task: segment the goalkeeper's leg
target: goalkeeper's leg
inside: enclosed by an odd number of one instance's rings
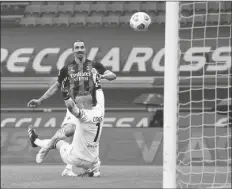
[[[62,128],[66,129],[65,130],[65,134],[67,138],[66,141],[70,144],[72,143],[73,137],[75,130],[76,127],[80,125],[79,120],[74,124],[75,123],[70,123],[66,122],[66,121],[65,119],[61,127]],[[73,171],[73,166],[71,164],[67,164],[65,168],[62,172],[61,175],[64,176],[76,176],[76,175]]]
[[[43,140],[39,139],[37,134],[36,133],[34,128],[33,127],[29,127],[28,131],[28,135],[30,140],[33,147],[37,147],[37,146],[41,147],[41,149],[37,155],[37,163],[41,163],[43,160],[45,156],[46,156],[50,149],[52,149],[56,148],[56,145],[58,141],[63,140],[67,137],[66,135],[67,131],[67,127],[59,129],[51,139],[47,139]],[[59,145],[58,146],[59,148]]]

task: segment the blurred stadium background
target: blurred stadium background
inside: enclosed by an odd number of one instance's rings
[[[70,49],[75,40],[80,39],[84,41],[88,49],[90,59],[95,59],[101,62],[109,69],[117,73],[117,80],[112,82],[102,81],[102,85],[105,93],[107,111],[100,146],[100,156],[103,165],[154,165],[154,175],[147,171],[148,176],[131,177],[145,180],[143,187],[157,187],[146,181],[152,175],[160,187],[162,175],[162,124],[163,82],[164,76],[162,71],[164,59],[163,55],[165,28],[165,2],[56,2],[38,2],[1,2],[1,165],[15,165],[30,164],[34,165],[36,150],[31,148],[27,139],[27,128],[30,124],[35,126],[42,137],[49,137],[61,124],[65,114],[64,104],[59,92],[39,108],[32,111],[26,108],[26,104],[30,99],[40,97],[45,91],[56,79],[58,71],[67,60],[72,59]],[[136,11],[145,11],[151,16],[152,24],[147,32],[133,32],[129,26],[129,18]],[[192,95],[185,93],[180,93],[180,103],[202,100],[202,90],[192,91]],[[231,13],[231,2],[221,2],[220,10],[217,2],[210,2],[209,7],[210,11],[215,12],[222,11]],[[225,115],[218,115],[216,120],[210,114],[204,118],[211,124],[221,127],[225,126]],[[46,165],[58,165],[62,163],[58,153],[51,153],[45,161]],[[202,111],[203,106],[207,111],[216,105],[211,101],[204,104],[192,103],[192,111]],[[7,177],[7,172],[11,172],[14,168],[6,168],[3,176],[5,184],[1,187],[6,187],[14,182]],[[227,89],[217,89],[217,98],[224,99],[228,96]],[[180,88],[187,91],[190,87],[189,80],[180,80]],[[222,16],[220,24],[231,24],[231,16]],[[210,75],[205,80],[206,86],[214,86],[215,82]],[[192,86],[200,86],[202,82],[202,76],[193,80]],[[205,95],[210,98],[215,98],[215,93],[210,90],[206,90]],[[180,24],[184,25],[193,24],[191,19],[182,19]],[[207,23],[218,23],[218,19],[214,17],[208,17]],[[205,19],[200,17],[194,21],[201,25],[205,24]],[[187,14],[193,12],[190,5],[182,10]],[[190,108],[182,106],[180,111],[184,115]],[[217,82],[226,85],[227,79],[222,77]],[[200,6],[195,9],[200,12],[205,11],[205,6]],[[189,76],[189,71],[181,71],[180,76]],[[192,119],[192,124],[197,124],[199,120],[197,116]],[[228,41],[224,40],[219,46],[228,46]],[[195,75],[202,75],[202,69],[195,71]],[[22,182],[11,186],[25,187]],[[190,121],[183,121],[181,126],[187,126]],[[29,176],[34,168],[30,168],[28,172],[23,172]],[[182,49],[189,49],[188,45],[182,44]],[[140,187],[135,184],[128,187]],[[222,29],[222,34],[229,32]],[[211,60],[211,53],[206,57]],[[182,148],[189,145],[187,141]],[[122,173],[126,179],[127,172]],[[229,141],[222,141],[223,145]],[[53,174],[59,175],[59,171]],[[201,159],[197,156],[192,158]],[[185,63],[181,59],[181,64]],[[33,185],[41,187],[43,185]],[[120,187],[124,185],[114,185]]]

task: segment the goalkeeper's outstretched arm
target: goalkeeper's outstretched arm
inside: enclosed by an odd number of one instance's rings
[[[75,103],[72,98],[71,99],[68,91],[68,90],[63,89],[62,92],[63,97],[65,104],[68,109],[75,117],[79,118],[81,117],[80,113],[81,115],[81,110],[79,109]]]

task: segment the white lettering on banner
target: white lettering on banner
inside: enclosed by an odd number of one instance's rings
[[[134,120],[134,118],[132,117],[128,117],[130,118],[122,118],[117,121],[117,127],[131,127],[131,125],[130,122],[131,124]]]
[[[114,47],[116,48],[113,48],[105,55],[101,61],[101,62],[103,65],[111,67],[115,72],[119,72],[120,70],[120,49],[118,47]]]
[[[41,119],[40,117],[36,119],[34,125],[34,127],[39,127],[40,123],[41,125],[42,117]]]
[[[197,55],[195,55],[193,54],[200,53],[205,53],[210,51],[210,47],[202,47],[200,52],[199,53],[199,48],[195,47],[191,48],[184,54],[184,55],[183,59],[188,62],[197,62],[197,64],[194,63],[194,64],[190,66],[188,65],[184,65],[180,67],[180,70],[183,71],[187,70],[192,71],[197,71],[201,69],[202,69],[206,61],[206,57]]]
[[[218,120],[215,124],[216,127],[221,127],[228,126],[229,122],[229,119],[227,118],[222,118]]]
[[[27,56],[21,57],[20,56],[20,55],[27,54],[31,54],[35,51],[34,50],[33,48],[20,48],[22,49],[18,49],[13,52],[10,56],[6,65],[7,69],[11,72],[21,72],[21,73],[25,72],[27,65],[30,59],[31,58]],[[17,64],[21,63],[20,66]]]
[[[8,50],[4,48],[1,48],[1,63],[7,58],[8,54]]]
[[[206,57],[197,55],[193,55],[197,53],[206,53],[211,51],[211,47],[200,47],[202,48],[196,47],[192,47],[186,52],[184,56],[184,60],[188,62],[197,62],[197,64],[195,63],[191,65],[181,65],[180,67],[180,71],[197,71],[201,70],[204,66],[206,62]],[[212,57],[213,61],[218,62],[216,63],[218,64],[212,65],[214,63],[207,63],[209,64],[206,69],[206,71],[223,71],[228,70],[231,66],[231,56],[227,55],[228,56],[223,55],[221,56],[222,53],[227,53],[228,55],[231,51],[231,47],[219,47],[213,52]]]
[[[153,70],[157,71],[158,72],[164,72],[164,66],[161,65],[161,59],[164,57],[165,51],[164,47],[163,49],[162,49],[159,51],[158,52],[154,57],[152,62],[152,66]]]
[[[33,69],[37,72],[39,72],[50,73],[52,69],[52,66],[42,66],[41,64],[43,61],[43,59],[46,55],[51,54],[55,54],[59,53],[60,49],[61,48],[48,48],[41,50],[37,55],[34,60],[34,64],[32,64]]]
[[[151,57],[153,53],[153,49],[151,48],[133,48],[130,53],[128,58],[123,69],[123,71],[128,72],[130,71],[134,63],[135,64],[136,62],[139,71],[144,72],[146,72],[146,63]],[[141,54],[143,54],[143,56],[137,56]]]
[[[60,56],[57,62],[57,69],[60,70],[61,70],[64,65],[64,64],[66,60],[72,53],[72,48],[68,48],[70,49],[66,49]]]
[[[164,72],[164,66],[161,61],[164,57],[164,48],[160,49],[157,53],[153,53],[153,49],[149,47],[133,47],[127,57],[128,57],[124,64],[122,64],[122,61],[119,47],[112,47],[102,58],[100,61],[104,65],[110,67],[112,71],[117,72],[121,71],[124,72],[130,72],[135,65],[139,73],[140,72],[152,71],[159,72]],[[6,67],[9,72],[16,73],[24,73],[31,58],[32,61],[32,67],[36,72],[41,73],[50,73],[52,70],[52,65],[56,62],[45,62],[51,65],[42,66],[41,63],[45,63],[44,58],[45,60],[47,54],[57,54],[56,67],[58,70],[62,68],[67,58],[72,54],[72,48],[64,49],[62,53],[59,48],[44,48],[37,54],[33,60],[32,59],[35,48],[23,48],[17,49],[10,54],[8,50],[4,48],[1,48],[1,63],[6,61]],[[196,72],[202,70],[206,65],[206,72],[219,71],[225,71],[231,68],[231,47],[225,46],[224,47],[220,47],[213,51],[211,47],[193,47],[187,50],[184,55],[183,60],[189,65],[180,65],[180,71],[184,72],[189,71]],[[94,60],[97,55],[99,51],[99,47],[94,47],[90,49],[88,56],[89,60]],[[208,63],[205,65],[206,61],[206,57],[202,54],[212,53],[212,60],[215,62]],[[151,63],[150,68],[147,64],[150,59]],[[125,58],[123,56],[123,61]]]
[[[56,124],[56,118],[54,117],[52,117],[47,120],[46,119],[43,125],[41,125],[42,118],[40,117],[36,118],[21,118],[17,120],[16,118],[6,118],[1,121],[1,128],[7,127],[7,125],[11,126],[11,128],[13,124],[15,128],[16,127],[28,127],[29,125],[33,125],[35,127],[40,127],[38,126],[47,127],[54,127],[58,126]],[[28,124],[25,124],[26,123]]]
[[[103,127],[112,127],[112,125],[116,120],[116,118],[106,118],[108,117],[104,118]]]
[[[115,127],[113,126],[118,127],[148,127],[148,117],[141,118],[138,122],[137,122],[134,117],[124,117],[120,118],[117,118],[119,119],[113,118],[104,118],[104,122],[103,127],[107,126],[108,127]],[[105,122],[109,121],[107,122],[111,121],[111,124],[105,124]]]
[[[29,127],[27,126],[32,125],[35,127],[46,127],[46,128],[50,127],[55,128],[53,127],[57,127],[62,123],[57,123],[57,118],[55,117],[44,118],[40,117],[32,118],[31,116],[30,118],[26,117],[21,117],[20,119],[12,118],[8,118],[2,119],[1,124],[1,128],[8,127],[6,126],[13,127],[11,126],[18,127]],[[149,119],[148,117],[143,117],[136,120],[134,117],[123,117],[119,118],[111,117],[106,117],[105,119],[104,117],[103,127],[148,127],[148,123]]]
[[[2,120],[1,123],[1,127],[6,127],[4,126],[8,123],[15,123],[16,119],[17,118],[6,118]]]
[[[202,140],[201,138],[197,139],[193,138],[195,139],[189,139],[191,140],[185,148],[185,150],[180,150],[183,152],[187,152],[183,154],[185,155],[184,156],[182,160],[184,163],[188,163],[190,161],[195,158],[203,160],[202,158],[204,157],[204,161],[210,160],[214,160],[212,158],[212,156],[209,150],[210,149],[205,140],[206,139],[203,139],[203,143],[202,145]],[[191,156],[190,158],[190,153],[186,153],[189,151],[191,151]],[[204,153],[203,155],[201,154]]]
[[[221,54],[226,52],[229,53],[231,52],[231,47],[221,47],[219,48],[215,51],[214,52],[212,56],[212,58],[213,60],[218,62],[219,63],[215,66],[211,65],[208,66],[208,71],[221,71],[228,70],[231,66],[231,56],[221,56]]]
[[[209,137],[205,138],[197,138],[191,139],[191,142],[189,142],[185,145],[183,149],[179,150],[183,153],[179,154],[179,158],[185,163],[187,163],[195,159],[198,159],[208,163],[213,163],[215,157],[221,161],[225,161],[226,162],[230,157],[231,159],[231,154],[228,149],[231,148],[231,137],[228,139],[224,137],[217,137],[216,141],[213,135],[211,139]],[[210,146],[210,140],[213,140],[213,142],[212,146]],[[213,154],[216,152],[215,156]],[[191,157],[190,154],[190,150],[191,152]],[[229,163],[231,164],[231,160]],[[216,146],[217,148],[214,147]]]
[[[148,120],[149,122],[148,118],[145,117],[141,119],[136,125],[136,127],[148,127],[149,125]]]
[[[53,117],[49,119],[44,126],[45,127],[56,127],[56,118]]]
[[[158,133],[158,134],[156,133],[151,145],[150,148],[148,147],[146,143],[143,135],[142,132],[135,132],[134,135],[136,142],[138,146],[142,153],[143,158],[146,163],[152,163],[155,158],[155,156],[160,145],[162,138],[162,134]]]
[[[20,120],[16,122],[15,127],[19,127],[23,124],[27,123],[31,123],[32,122],[32,118],[24,118],[20,119]]]

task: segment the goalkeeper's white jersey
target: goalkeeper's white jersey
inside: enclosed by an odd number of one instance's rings
[[[94,162],[96,161],[99,156],[99,142],[102,131],[102,127],[104,119],[104,114],[105,110],[104,105],[104,96],[103,91],[100,89],[96,91],[96,93],[97,105],[91,110],[82,110],[81,117],[81,122],[79,126],[77,125],[74,135],[73,141],[72,143],[73,149],[71,153],[76,155],[79,158],[87,161]]]

